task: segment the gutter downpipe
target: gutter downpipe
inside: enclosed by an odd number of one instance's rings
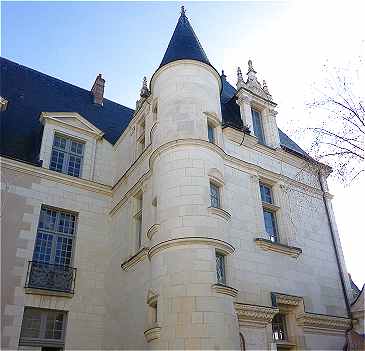
[[[321,174],[318,171],[318,177],[320,185],[321,190],[323,194],[323,201],[325,206],[326,214],[328,220],[331,236],[332,242],[334,247],[335,255],[339,273],[342,288],[346,306],[348,317],[351,321],[351,325],[350,329],[352,329],[352,325],[351,310],[349,301],[348,297],[344,280],[343,271],[340,262],[338,248],[336,243],[333,225],[330,215],[330,214],[326,198],[325,193],[324,187]]]

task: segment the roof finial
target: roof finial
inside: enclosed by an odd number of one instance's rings
[[[149,97],[150,93],[147,86],[147,79],[145,75],[143,78],[143,80],[142,87],[140,91],[140,96],[143,98]]]
[[[182,5],[181,8],[181,15],[182,17],[186,17],[186,11],[184,5]]]
[[[238,89],[242,87],[244,84],[244,82],[241,69],[239,66],[237,69],[237,87]]]
[[[221,78],[224,80],[226,80],[226,76],[223,69],[222,70]]]
[[[252,60],[250,60],[252,59],[248,60],[248,73],[251,72],[256,73],[254,74],[258,73],[254,70]]]

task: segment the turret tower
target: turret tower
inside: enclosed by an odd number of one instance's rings
[[[149,254],[152,272],[151,289],[157,297],[159,337],[151,341],[150,345],[157,349],[226,349],[239,348],[239,335],[237,319],[233,304],[233,299],[237,291],[229,286],[230,272],[225,270],[225,261],[230,260],[235,249],[229,234],[230,213],[226,206],[224,187],[224,167],[222,141],[220,93],[221,89],[221,77],[209,61],[182,7],[181,15],[160,66],[151,79],[151,97],[157,110],[157,125],[152,134],[153,153],[150,160],[153,180],[153,188],[159,230],[154,233]]]

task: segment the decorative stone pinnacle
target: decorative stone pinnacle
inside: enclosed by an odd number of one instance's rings
[[[244,86],[244,82],[241,69],[239,66],[237,69],[237,89],[242,88],[240,87]]]
[[[248,60],[248,73],[251,72],[256,73],[254,74],[258,73],[254,70],[252,60],[250,60],[252,59]]]
[[[267,84],[265,80],[263,80],[263,86],[262,88],[263,90],[267,95],[270,101],[271,99],[272,101],[272,97],[269,91]]]
[[[150,93],[147,86],[147,80],[146,76],[144,76],[141,90],[140,91],[140,96],[143,98],[147,98],[150,94]]]

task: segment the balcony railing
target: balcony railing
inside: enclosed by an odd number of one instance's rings
[[[27,277],[25,287],[28,288],[40,289],[53,291],[70,293],[73,294],[74,292],[76,273],[76,268],[68,266],[54,264],[50,264],[32,261],[29,261],[28,266]]]

